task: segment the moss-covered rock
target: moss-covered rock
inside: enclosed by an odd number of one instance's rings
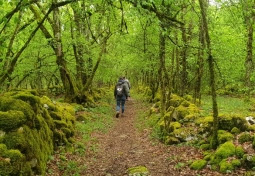
[[[240,133],[240,129],[236,127],[233,127],[231,131],[232,134],[236,134]]]
[[[206,155],[205,155],[203,159],[203,160],[208,161],[210,161],[212,154],[210,153]]]
[[[26,119],[24,113],[21,111],[9,110],[11,111],[3,112],[0,111],[0,130],[6,131],[7,132],[11,130],[14,130],[23,125],[26,121]]]
[[[17,100],[12,98],[13,97],[2,96],[0,99],[0,111],[6,112],[10,110],[14,110],[23,112],[28,121],[32,121],[35,115],[35,114],[31,106],[27,103],[21,100]]]
[[[220,172],[225,173],[233,171],[234,168],[232,164],[230,163],[229,163],[227,159],[223,159],[220,163],[219,165],[220,167]]]
[[[180,106],[180,104],[185,100],[179,96],[175,94],[171,94],[170,101],[169,100],[170,106],[176,107]]]
[[[251,133],[245,132],[241,134],[238,139],[238,142],[242,144],[246,142],[252,141],[252,138],[250,134]]]
[[[141,176],[145,176],[149,175],[149,173],[148,169],[144,166],[137,166],[135,167],[129,168],[127,171],[128,175],[131,176],[135,176],[140,175]]]
[[[202,169],[206,166],[207,162],[206,160],[197,160],[193,162],[190,167],[191,167],[191,169],[197,170],[201,170]]]
[[[245,131],[248,127],[248,124],[244,117],[240,115],[240,116],[236,114],[232,115],[220,115],[219,118],[219,129],[230,131],[235,127],[239,128],[241,131]]]
[[[211,116],[208,116],[204,117],[200,117],[195,120],[195,124],[200,127],[200,132],[203,133],[210,131],[211,131],[213,123],[213,117]]]
[[[231,162],[232,166],[235,168],[241,166],[241,161],[238,159],[233,159]]]
[[[0,129],[1,133],[0,140],[0,175],[45,175],[46,165],[48,158],[53,152],[54,146],[67,144],[71,141],[71,138],[74,134],[74,126],[75,118],[74,116],[75,112],[73,107],[67,104],[54,102],[47,97],[40,98],[36,92],[22,91],[17,91],[13,92],[9,92],[1,96],[0,101]]]
[[[177,120],[185,119],[183,120],[187,121],[191,119],[190,117],[191,113],[194,117],[198,116],[199,112],[199,110],[196,105],[192,104],[191,104],[187,107],[186,107],[182,105],[178,106],[176,109],[178,116]],[[189,117],[186,119],[184,118]]]
[[[178,122],[171,122],[170,125],[170,132],[172,132],[180,128],[181,128],[181,124]]]
[[[255,167],[255,155],[253,154],[244,154],[242,160],[244,164],[245,167],[247,168],[251,168]]]
[[[230,141],[229,141],[219,146],[220,147],[216,150],[215,155],[215,156],[220,158],[223,159],[227,158],[231,156],[235,155],[236,149],[234,144]]]
[[[180,140],[178,138],[170,136],[167,136],[165,140],[165,144],[170,145],[175,144],[179,144],[180,142]]]
[[[237,145],[235,154],[238,158],[242,158],[245,152],[244,151],[244,150],[242,146],[238,146]]]
[[[234,139],[234,136],[230,133],[224,130],[218,130],[218,141],[220,144],[224,143],[228,141],[230,141]]]

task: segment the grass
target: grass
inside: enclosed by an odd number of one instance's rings
[[[113,104],[113,97],[112,100],[108,97],[111,96],[107,94],[96,107],[87,109],[88,115],[89,116],[91,120],[86,122],[86,123],[77,122],[76,124],[76,128],[78,132],[78,133],[82,134],[83,140],[85,142],[92,140],[93,140],[91,137],[91,133],[97,131],[104,132],[104,133],[112,126],[113,122],[114,111],[113,110],[111,105]]]
[[[218,96],[217,98],[218,108],[219,114],[236,114],[247,115],[251,112],[249,110],[251,106],[251,103],[243,98],[238,98],[226,96]],[[201,112],[203,116],[213,115],[212,114],[212,103],[211,96],[203,96],[202,99]]]
[[[101,100],[97,103],[95,107],[91,108],[82,108],[86,112],[79,112],[87,116],[89,120],[82,122],[76,122],[76,129],[75,142],[69,147],[61,147],[55,152],[55,156],[51,156],[53,161],[54,159],[60,173],[61,172],[63,176],[72,175],[77,176],[84,175],[83,173],[86,171],[87,167],[84,163],[83,159],[87,151],[92,151],[90,152],[97,153],[98,147],[97,140],[90,135],[94,132],[106,132],[113,124],[114,109],[111,107],[114,103],[114,98],[113,100],[112,92],[108,91],[108,92],[104,94]],[[54,175],[54,169],[50,168],[47,173],[47,175]]]

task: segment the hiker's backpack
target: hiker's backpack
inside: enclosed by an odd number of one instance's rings
[[[116,86],[117,96],[121,97],[122,96],[123,96],[124,91],[124,87],[123,84],[119,84]]]

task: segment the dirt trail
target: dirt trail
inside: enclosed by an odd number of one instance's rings
[[[126,172],[128,168],[142,165],[147,167],[151,176],[187,175],[187,176],[200,174],[203,175],[218,175],[217,173],[213,173],[206,169],[202,171],[194,171],[189,169],[188,166],[183,166],[183,163],[187,163],[188,160],[201,157],[201,156],[196,149],[190,147],[172,146],[166,146],[151,140],[149,136],[150,131],[146,128],[140,133],[135,126],[135,120],[137,112],[143,108],[142,104],[135,100],[129,100],[126,105],[126,110],[125,115],[118,118],[113,117],[116,122],[114,127],[108,132],[104,134],[100,133],[94,133],[93,136],[97,139],[98,147],[98,152],[94,153],[89,153],[86,157],[87,170],[85,175],[98,176],[123,176],[128,174]]]

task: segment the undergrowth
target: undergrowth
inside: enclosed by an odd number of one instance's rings
[[[76,121],[76,131],[75,140],[72,146],[67,148],[68,147],[60,147],[51,158],[51,161],[49,161],[47,175],[54,175],[58,172],[65,176],[70,175],[78,176],[83,175],[87,168],[84,160],[84,156],[88,152],[96,153],[98,149],[98,145],[96,139],[91,136],[93,132],[101,132],[105,133],[113,124],[114,109],[112,107],[114,100],[112,96],[112,92],[108,91],[96,105],[95,107],[91,108],[84,108],[84,112],[78,112],[83,114],[90,120],[80,122]]]
[[[251,102],[246,100],[243,98],[238,98],[227,96],[218,96],[217,99],[219,113],[230,114],[240,114],[245,116],[246,115],[250,113],[249,109],[251,106]],[[201,104],[202,112],[201,110],[202,116],[204,116],[212,115],[212,103],[211,96],[202,96],[202,106]]]

